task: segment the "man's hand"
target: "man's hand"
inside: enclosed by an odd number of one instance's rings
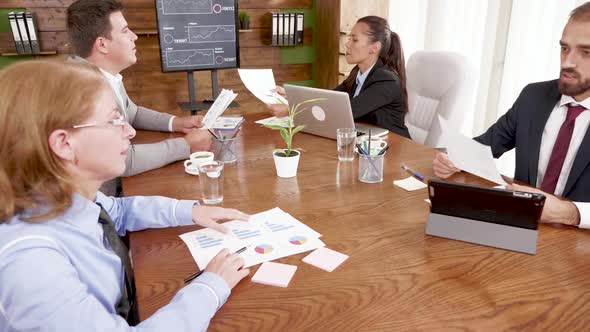
[[[576,206],[573,202],[559,198],[551,194],[542,191],[536,188],[514,184],[507,186],[507,189],[526,192],[544,194],[546,198],[540,221],[544,223],[556,223],[575,226],[578,226],[580,222],[580,215]]]
[[[440,178],[444,179],[448,178],[455,173],[460,172],[460,169],[456,168],[456,167],[448,158],[447,154],[443,153],[438,153],[433,161],[433,169],[436,176]]]
[[[186,134],[184,138],[187,142],[189,144],[191,153],[198,151],[206,151],[210,150],[212,141],[212,135],[206,130],[197,129],[193,129]]]
[[[276,85],[278,86],[275,86],[275,91],[280,95],[285,98],[287,98],[286,92],[284,88],[280,86]]]
[[[248,221],[250,216],[236,209],[228,209],[226,208],[195,205],[192,210],[192,214],[193,222],[198,225],[216,230],[223,233],[227,233],[227,229],[222,225],[217,223],[221,221],[236,220],[241,220]]]
[[[176,117],[173,119],[172,126],[173,132],[178,132],[189,133],[193,129],[202,127],[203,123],[202,124],[203,116],[198,115],[194,116]]]
[[[237,254],[228,252],[228,249],[223,249],[211,260],[205,269],[205,271],[215,273],[225,280],[230,288],[233,289],[237,283],[249,274],[249,269],[240,269],[244,264],[244,259]]]
[[[284,117],[289,115],[289,113],[288,106],[283,104],[267,104],[267,108],[272,115],[276,117]]]

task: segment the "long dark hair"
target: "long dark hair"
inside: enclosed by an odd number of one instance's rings
[[[404,111],[408,110],[406,82],[405,61],[401,41],[397,33],[391,31],[387,21],[383,18],[376,16],[366,16],[359,19],[356,23],[365,23],[369,28],[366,33],[371,43],[380,42],[382,46],[380,51],[379,58],[388,68],[399,76],[404,99]],[[348,90],[351,90],[356,78],[358,67],[350,73],[344,83]]]

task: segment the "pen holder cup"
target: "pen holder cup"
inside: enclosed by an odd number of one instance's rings
[[[359,154],[359,165],[358,170],[359,172],[358,177],[359,181],[367,183],[378,183],[383,181],[383,172],[384,158],[385,154],[379,155],[371,155]]]
[[[212,142],[212,150],[215,156],[215,160],[219,161],[223,163],[234,163],[237,159],[235,144],[238,137],[233,138],[229,138],[225,139],[214,138]]]

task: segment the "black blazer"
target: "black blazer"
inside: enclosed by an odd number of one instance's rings
[[[499,157],[505,152],[515,147],[516,161],[515,179],[536,186],[540,148],[543,131],[550,114],[561,97],[558,87],[558,80],[549,81],[530,84],[525,87],[510,110],[504,115],[482,135],[474,139],[481,143],[490,146],[495,158]],[[573,201],[582,202],[590,202],[590,131],[587,131],[582,141],[569,174],[562,196]]]
[[[372,124],[389,130],[404,137],[410,138],[410,134],[404,122],[405,115],[404,108],[404,96],[402,90],[399,76],[384,65],[379,59],[369,73],[357,97],[353,98],[356,87],[355,83],[349,91],[344,83],[340,84],[334,90],[347,92],[350,97],[353,116],[356,121]],[[356,75],[357,70],[353,69],[352,74]],[[356,77],[352,78],[356,81]]]

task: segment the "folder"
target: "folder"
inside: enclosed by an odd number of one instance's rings
[[[303,44],[304,26],[304,14],[302,13],[298,13],[296,14],[297,18],[296,25],[295,40],[295,44]]]
[[[36,26],[32,13],[28,12],[24,13],[26,20],[26,24],[29,37],[30,41],[30,45],[33,53],[35,54],[39,54],[40,53],[40,49],[39,40],[37,36],[37,31]]]
[[[296,14],[294,13],[290,13],[289,16],[289,45],[295,45],[295,32],[296,18]]]
[[[283,13],[278,13],[278,39],[277,44],[278,46],[282,46],[283,45],[284,29],[284,17]]]
[[[18,25],[16,21],[16,15],[14,12],[10,12],[9,14],[8,12],[8,17],[13,36],[15,42],[16,50],[18,54],[23,54],[25,53],[22,42],[22,39],[19,32]]]
[[[272,45],[274,46],[278,46],[278,13],[272,13]]]
[[[24,51],[23,54],[32,54],[32,51],[27,30],[24,13],[20,12],[15,14],[16,16],[16,20],[20,34]]]

